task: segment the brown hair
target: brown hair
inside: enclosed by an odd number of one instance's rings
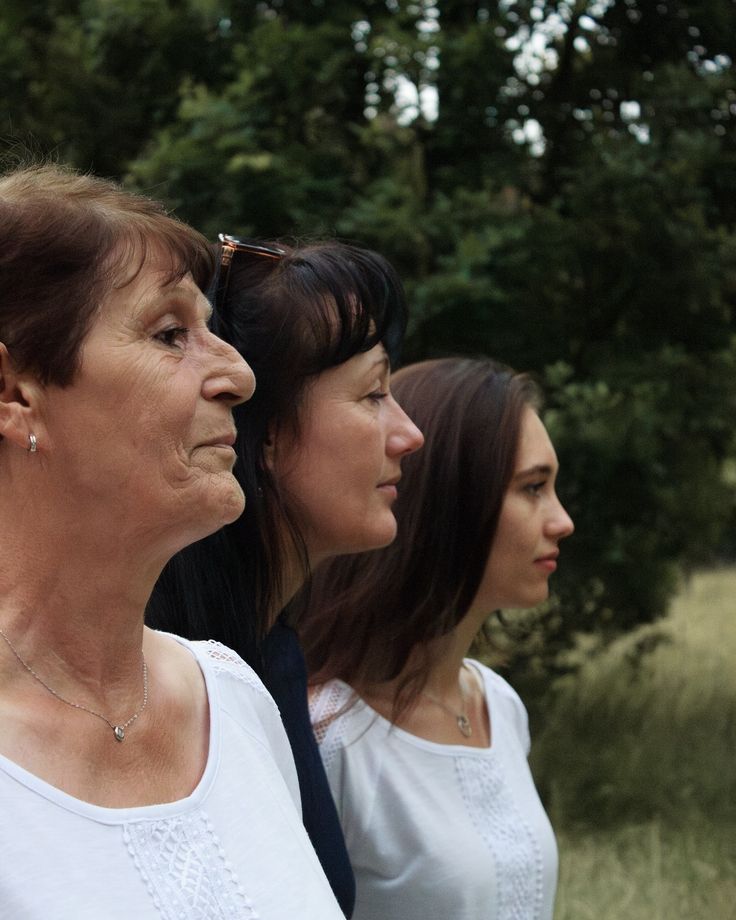
[[[170,258],[171,281],[190,272],[200,287],[206,286],[213,271],[213,256],[203,236],[166,213],[161,204],[126,191],[112,181],[96,178],[54,164],[20,167],[0,178],[0,337],[18,370],[31,370],[43,384],[70,385],[78,368],[81,346],[94,315],[107,294],[130,283],[141,270],[154,249]]]
[[[402,369],[392,379],[392,389],[398,402],[424,433],[424,449],[404,459],[399,494],[394,510],[398,523],[398,537],[388,548],[332,560],[315,573],[309,601],[299,624],[312,684],[339,677],[361,693],[373,685],[402,676],[402,684],[394,706],[394,719],[410,706],[424,685],[432,659],[431,642],[449,633],[467,613],[480,586],[497,527],[502,502],[514,471],[523,409],[540,405],[538,389],[530,379],[488,359],[451,358],[422,362]],[[405,672],[411,656],[419,651],[421,662],[410,675]]]

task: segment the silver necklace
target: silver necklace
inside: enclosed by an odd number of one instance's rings
[[[49,692],[61,702],[73,708],[84,711],[102,720],[112,729],[114,737],[117,742],[124,742],[126,729],[130,727],[139,717],[146,707],[148,700],[148,673],[145,659],[142,654],[143,662],[142,666],[143,680],[143,701],[138,710],[125,722],[118,724],[113,723],[102,714],[83,705],[67,699],[47,684],[21,656],[11,641],[1,628],[0,634],[23,667]]]
[[[472,726],[467,714],[465,705],[466,701],[460,680],[458,680],[458,685],[462,702],[462,708],[458,713],[441,700],[426,691],[421,691],[422,695],[441,708],[455,719],[458,729],[465,738],[470,738],[472,735]]]

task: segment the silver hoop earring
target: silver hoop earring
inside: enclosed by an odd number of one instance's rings
[[[34,433],[30,433],[28,437],[29,442],[29,446],[27,449],[29,453],[33,453],[37,452],[37,439]]]

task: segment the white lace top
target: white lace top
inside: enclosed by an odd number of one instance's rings
[[[162,805],[120,809],[97,807],[68,795],[0,756],[0,917],[17,920],[263,920],[344,920],[301,823],[297,779],[291,751],[275,705],[254,673],[236,654],[216,643],[185,643],[196,657],[206,681],[210,710],[210,740],[208,761],[201,780],[189,798]]]
[[[354,694],[346,684],[336,680],[322,687],[310,703],[324,764],[339,812],[356,877],[357,899],[353,920],[552,920],[557,872],[557,852],[553,833],[536,791],[527,763],[529,740],[526,710],[517,694],[503,679],[476,661],[471,663],[483,677],[492,729],[492,747],[484,749],[434,743],[392,726],[360,699],[350,707]]]

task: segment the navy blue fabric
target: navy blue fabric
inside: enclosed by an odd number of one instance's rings
[[[262,647],[264,683],[277,704],[294,754],[302,800],[303,822],[332,889],[346,917],[352,917],[355,900],[355,881],[335,806],[311,726],[308,707],[306,667],[296,632],[279,619],[267,635]]]

